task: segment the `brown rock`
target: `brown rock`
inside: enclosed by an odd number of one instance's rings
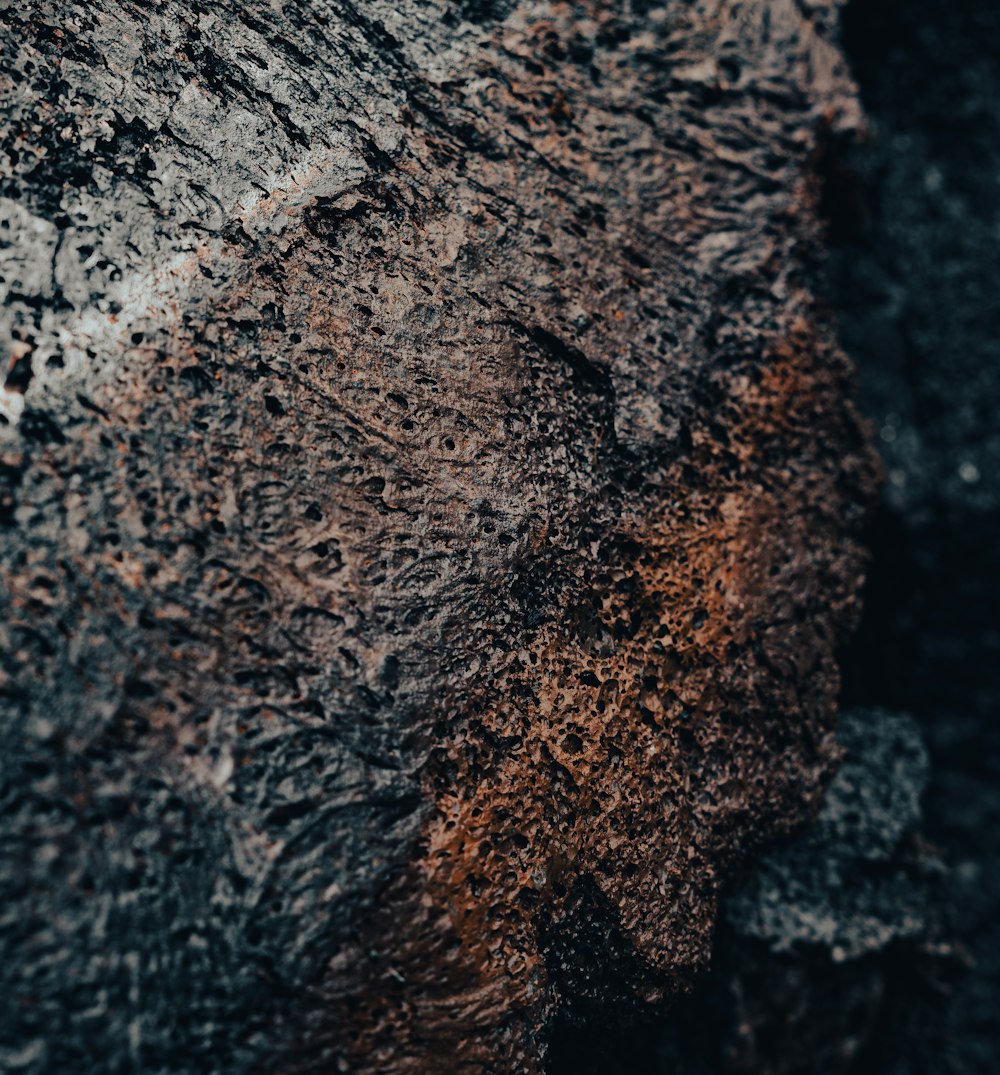
[[[863,558],[856,539],[874,474],[843,360],[812,294],[819,249],[815,160],[825,129],[854,122],[853,94],[829,36],[835,4],[713,1],[660,8],[525,3],[492,9],[414,0],[398,5],[38,3],[4,18],[8,70],[1,216],[15,242],[5,260],[12,346],[0,501],[6,785],[4,891],[9,1054],[27,1071],[74,1070],[454,1072],[542,1070],[548,1022],[559,1005],[587,996],[621,1008],[659,1004],[706,961],[721,880],[747,850],[806,817],[834,760],[835,651],[852,619]]]

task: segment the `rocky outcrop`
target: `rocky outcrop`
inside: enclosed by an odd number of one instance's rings
[[[688,5],[349,3],[35,3],[3,14],[5,72],[0,200],[8,357],[0,465],[2,913],[2,1063],[19,1071],[540,1071],[555,1013],[583,1003],[654,1009],[706,962],[722,882],[750,850],[808,817],[834,764],[835,653],[852,623],[863,558],[858,539],[874,468],[850,395],[850,374],[813,295],[819,260],[816,166],[825,137],[856,122],[854,95],[832,40],[836,4],[714,0]]]
[[[897,942],[929,933],[927,898],[899,866],[898,856],[905,839],[916,832],[920,816],[920,800],[927,780],[927,755],[916,724],[909,718],[878,710],[843,713],[837,738],[847,753],[824,797],[820,813],[805,835],[790,845],[764,855],[750,880],[727,901],[725,918],[740,936],[765,942],[772,951],[780,954],[805,946],[821,946],[835,963],[856,959]]]

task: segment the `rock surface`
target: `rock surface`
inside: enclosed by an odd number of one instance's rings
[[[863,559],[858,539],[874,466],[850,396],[850,374],[813,294],[820,267],[816,169],[822,140],[856,123],[856,100],[833,41],[837,4],[709,0],[689,5],[235,3],[35,2],[3,11],[4,73],[0,222],[8,355],[0,463],[1,706],[0,1061],[13,1072],[540,1071],[555,1013],[597,1002],[625,1010],[658,1005],[706,962],[721,883],[750,849],[808,816],[834,763],[835,654],[852,622]]]
[[[711,970],[690,996],[680,999],[666,1021],[638,1021],[627,1033],[596,1020],[556,1044],[554,1071],[600,1075],[618,1069],[641,1075],[842,1075],[879,1069],[871,1052],[895,1020],[894,1004],[904,990],[914,997],[914,980],[943,971],[953,956],[943,915],[945,874],[937,855],[923,842],[921,800],[927,783],[927,754],[916,723],[908,717],[877,709],[844,712],[837,740],[846,753],[815,821],[789,842],[765,854],[723,898]]]
[[[740,936],[762,940],[775,952],[789,952],[801,946],[823,946],[835,962],[859,958],[895,942],[928,934],[926,897],[905,873],[892,870],[894,858],[905,836],[915,831],[920,817],[919,802],[927,780],[927,755],[917,727],[911,719],[882,711],[843,713],[837,739],[848,753],[825,794],[821,810],[806,834],[790,846],[765,854],[748,882],[726,902],[725,918]]]
[[[1000,1063],[995,1013],[1000,1005],[1000,860],[994,836],[1000,817],[1000,636],[996,629],[1000,561],[996,539],[1000,490],[995,414],[1000,404],[1000,346],[995,328],[1000,281],[997,208],[1000,204],[1000,131],[995,103],[1000,92],[1000,9],[966,0],[853,0],[844,15],[846,52],[861,86],[868,133],[830,146],[825,159],[822,211],[829,221],[830,285],[842,341],[859,368],[862,408],[874,424],[888,479],[869,535],[874,548],[860,633],[843,663],[845,697],[856,706],[912,711],[931,759],[920,837],[906,839],[890,861],[865,874],[834,846],[817,856],[816,831],[772,858],[770,867],[736,892],[716,944],[712,971],[667,1021],[622,1028],[600,1013],[558,1035],[552,1069],[556,1074],[627,1070],[634,1075],[849,1071],[854,1075],[993,1075]],[[889,764],[875,790],[883,795],[914,766]],[[885,947],[861,949],[858,926],[866,924],[869,938],[890,940]],[[913,779],[902,779],[903,800],[912,801]],[[763,938],[743,936],[748,921]]]

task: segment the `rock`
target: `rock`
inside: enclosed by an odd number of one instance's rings
[[[839,1075],[893,1062],[882,1051],[910,1006],[941,1001],[941,988],[959,965],[944,912],[947,875],[935,851],[923,841],[921,801],[927,778],[927,755],[918,727],[910,717],[877,709],[844,712],[837,740],[846,753],[814,822],[782,846],[767,853],[723,899],[711,970],[690,995],[679,1000],[665,1023],[641,1022],[624,1038],[613,1027],[591,1030],[594,1041],[563,1045],[557,1072],[606,1073],[618,1062],[638,1075],[788,1075],[810,1071]]]
[[[871,453],[851,399],[851,376],[813,292],[821,270],[816,168],[819,141],[858,122],[853,90],[832,40],[836,4],[713,1],[673,7],[463,3],[147,3],[37,0],[2,16],[5,78],[0,197],[8,358],[0,462],[1,823],[0,1045],[5,1066],[27,1072],[538,1072],[557,1014],[594,1003],[653,1011],[706,964],[722,883],[756,846],[794,828],[813,808],[834,764],[835,654],[852,626],[864,558],[858,538],[875,479]]]
[[[599,1022],[564,1031],[556,1043],[554,1073],[602,1074],[618,1068],[642,1075],[791,1075],[814,1070],[834,1075],[868,1069],[867,1065],[892,1063],[895,1035],[911,1007],[938,1003],[961,962],[944,909],[948,875],[936,853],[922,838],[922,800],[927,778],[927,751],[913,719],[881,709],[844,712],[837,739],[845,754],[815,820],[789,841],[765,854],[723,897],[710,972],[676,1003],[667,1020],[639,1019],[627,1029]]]
[[[784,953],[809,944],[823,948],[834,962],[859,959],[892,943],[928,935],[935,910],[909,872],[896,861],[905,837],[916,830],[920,817],[919,802],[927,780],[927,753],[915,722],[904,716],[876,710],[844,712],[837,738],[847,753],[827,792],[817,819],[802,838],[763,857],[751,879],[726,902],[725,917],[738,936],[763,940],[771,951]]]

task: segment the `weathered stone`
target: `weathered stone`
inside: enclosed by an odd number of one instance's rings
[[[843,713],[838,738],[848,753],[825,795],[820,813],[804,837],[763,857],[752,878],[726,904],[726,918],[739,935],[764,941],[774,952],[788,952],[803,946],[822,946],[834,962],[855,959],[899,941],[928,935],[927,915],[936,913],[927,903],[926,894],[895,861],[904,837],[915,832],[920,816],[919,801],[926,783],[927,755],[917,727],[910,718],[882,711]]]
[[[898,996],[917,996],[916,981],[956,965],[954,948],[943,920],[943,863],[921,838],[921,800],[927,781],[927,753],[916,724],[910,717],[881,710],[855,710],[842,713],[837,739],[847,753],[826,794],[816,822],[797,840],[764,856],[749,879],[725,900],[716,971],[716,1012],[726,1012],[712,1039],[712,1071],[781,1075],[813,1069],[832,1074],[853,1072],[894,1018]],[[689,1056],[681,1069],[699,1068]]]
[[[601,1014],[578,1028],[564,1027],[554,1049],[555,1071],[595,1075],[621,1069],[641,1075],[795,1075],[812,1070],[834,1075],[872,1069],[898,1023],[901,1005],[924,1001],[953,977],[960,964],[944,914],[945,870],[936,852],[923,840],[921,801],[927,778],[927,754],[916,724],[908,717],[882,710],[851,710],[842,715],[837,737],[845,755],[814,822],[790,841],[764,855],[723,897],[711,968],[689,996],[679,999],[665,1021],[638,1019],[629,1029],[602,1022]]]
[[[656,1005],[706,961],[721,882],[749,849],[807,817],[834,762],[835,652],[851,623],[863,559],[857,538],[874,473],[846,367],[811,291],[818,271],[816,157],[826,133],[855,123],[854,94],[831,40],[836,4],[714,0],[687,5],[364,3],[36,3],[5,12],[1,207],[9,358],[0,474],[3,700],[2,1047],[5,1066],[23,1071],[533,1071],[541,1068],[552,1014],[587,997],[626,1007]]]

